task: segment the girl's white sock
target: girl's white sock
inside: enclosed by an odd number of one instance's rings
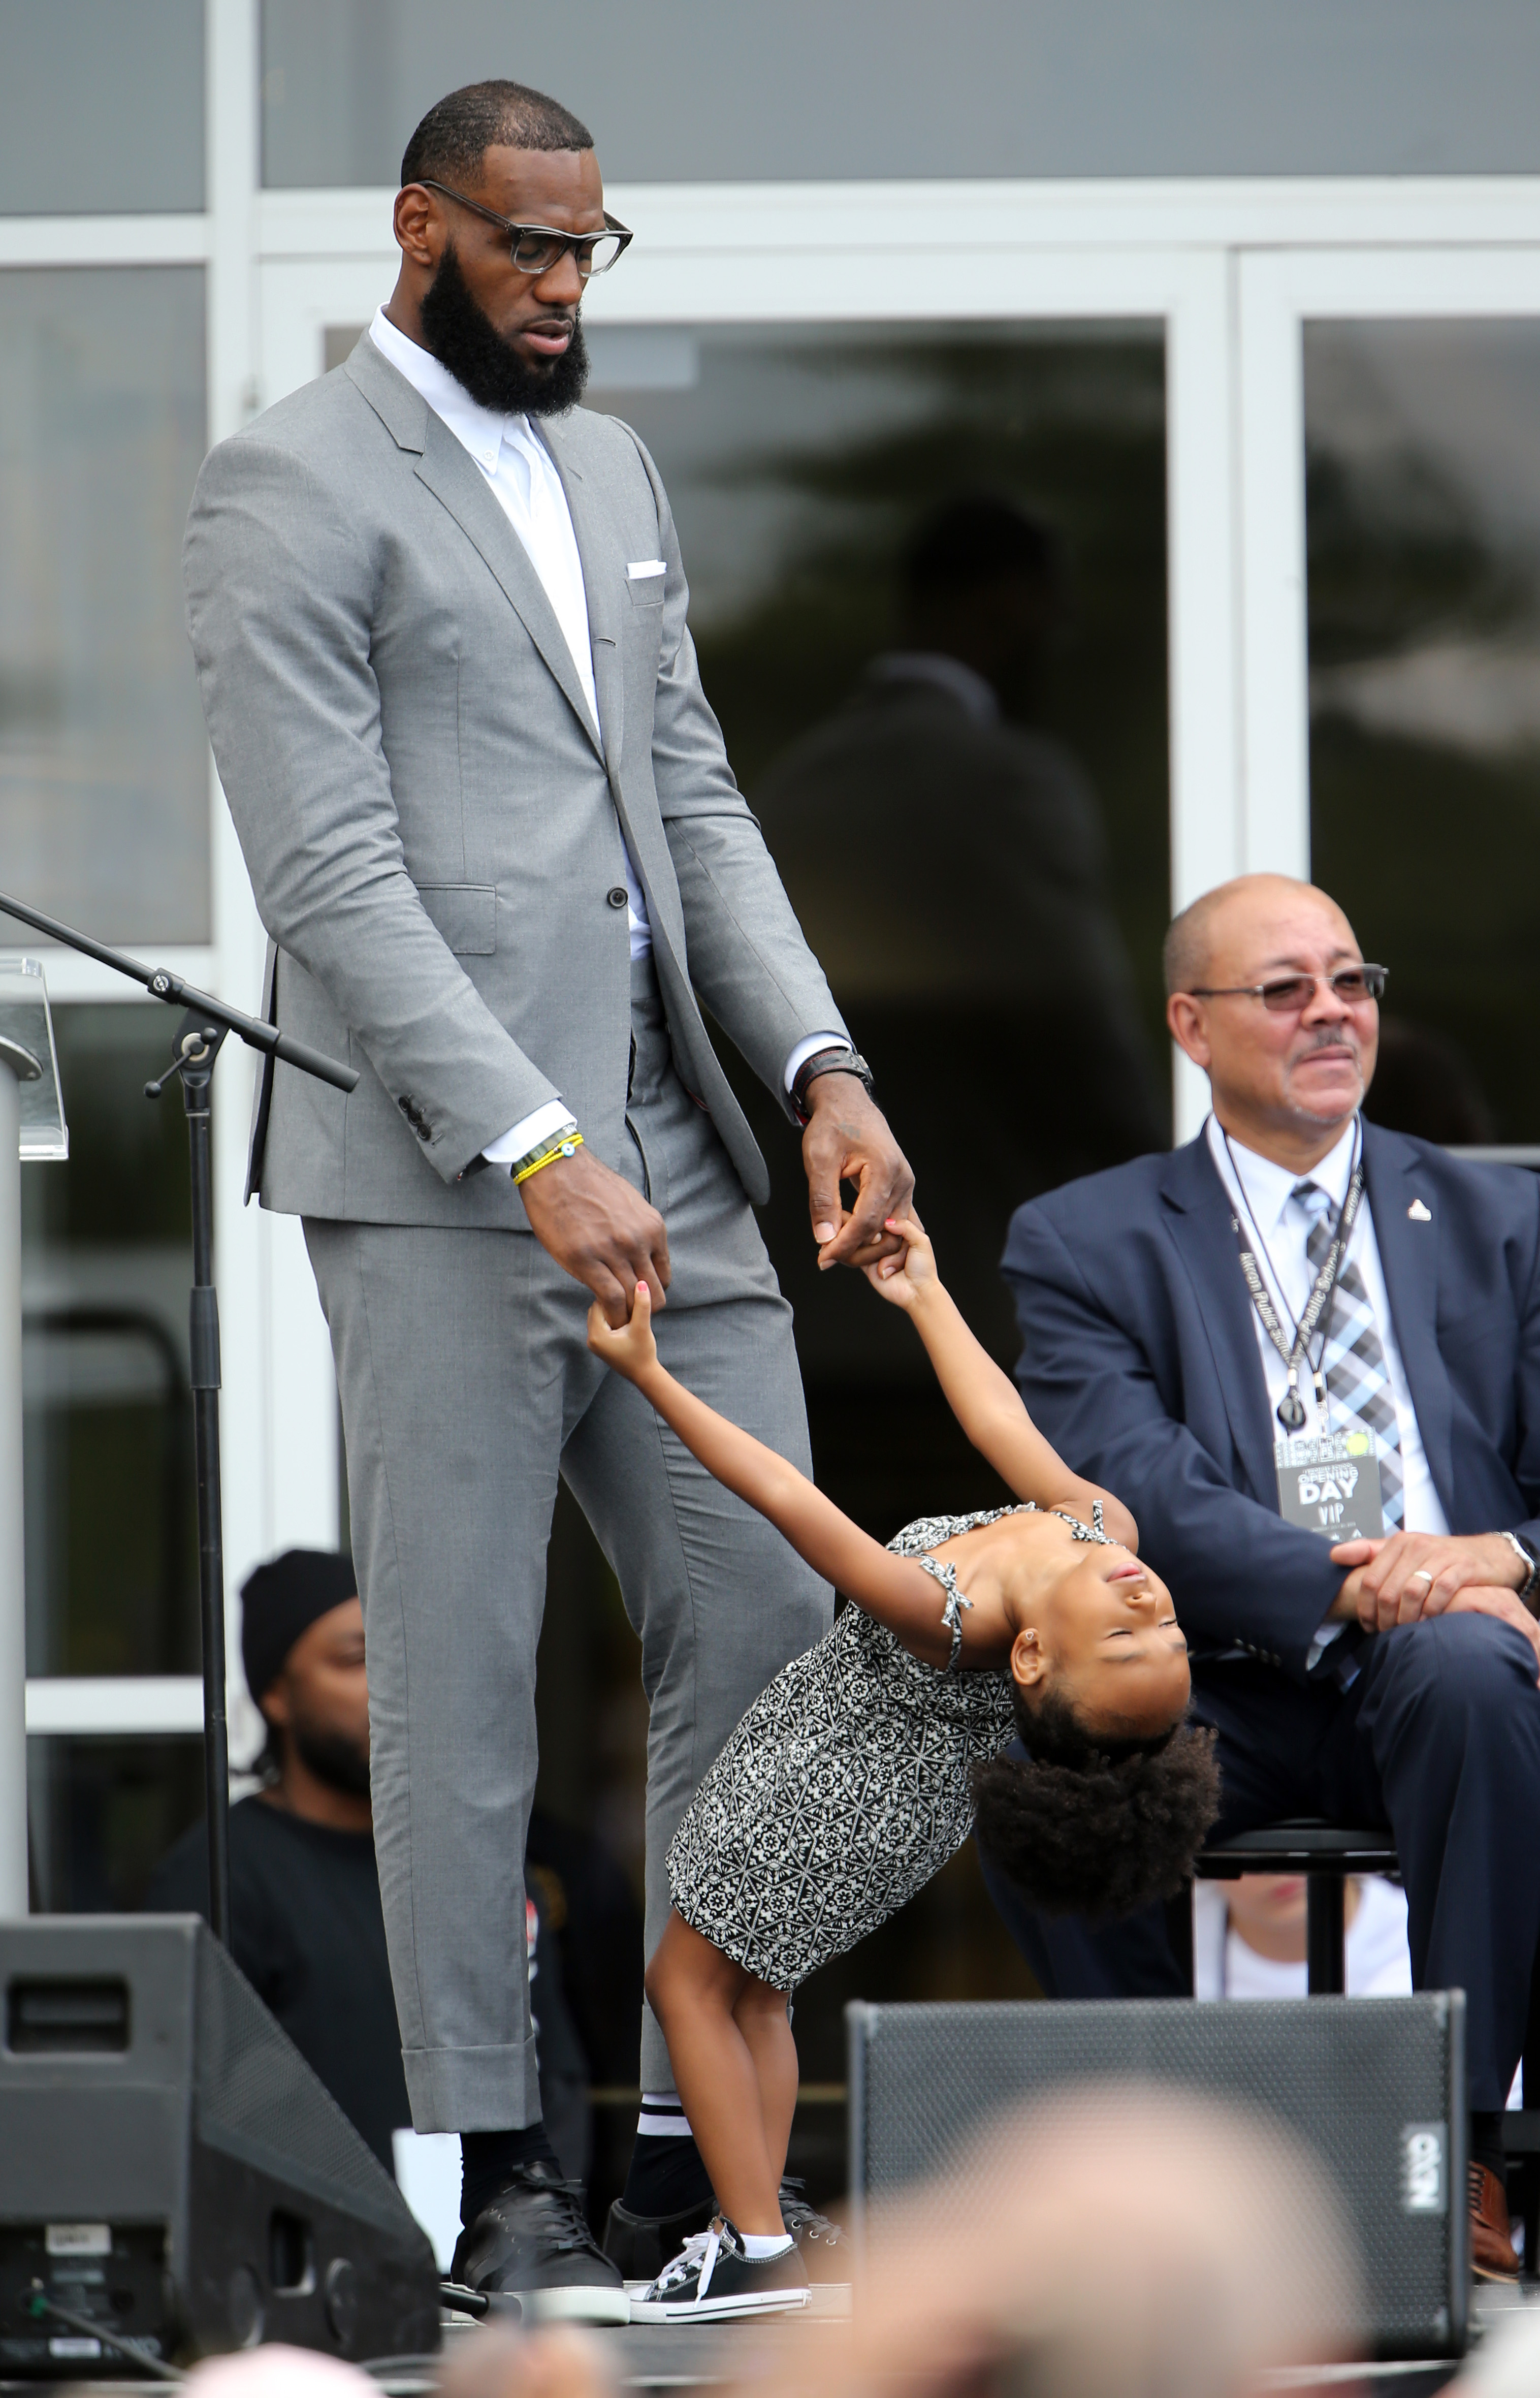
[[[790,2250],[794,2244],[791,2235],[783,2232],[782,2236],[742,2234],[746,2257],[751,2261],[764,2261],[780,2256]]]

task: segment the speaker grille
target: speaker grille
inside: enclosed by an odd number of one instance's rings
[[[302,2188],[309,2178],[313,2192],[390,2231],[416,2230],[394,2181],[297,2052],[277,2033],[270,2016],[222,1948],[210,1938],[198,1942],[198,2036],[196,2043],[197,2122],[201,2137]]]
[[[1466,2195],[1458,2181],[1465,2142],[1454,2108],[1465,2103],[1451,2000],[1433,1993],[1417,1998],[1217,2003],[1136,2001],[851,2008],[851,2072],[861,2100],[852,2112],[852,2185],[875,2202],[945,2167],[971,2133],[1015,2104],[1062,2094],[1068,2084],[1136,2080],[1190,2088],[1276,2119],[1317,2153],[1358,2231],[1381,2344],[1424,2353],[1462,2328]],[[1426,2156],[1428,2130],[1441,2132],[1442,2186],[1434,2207],[1428,2180],[1408,2184],[1410,2160]],[[969,2196],[956,2182],[938,2203],[937,2225],[966,2220]],[[1115,2128],[1109,2095],[1087,2090],[1099,2127]],[[1459,2270],[1452,2274],[1451,2232]]]

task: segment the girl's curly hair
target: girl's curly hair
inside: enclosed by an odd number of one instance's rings
[[[1015,1688],[1014,1705],[1026,1760],[1002,1755],[974,1772],[978,1839],[990,1859],[1041,1912],[1113,1920],[1180,1891],[1220,1807],[1220,1783],[1212,1731],[1181,1724],[1154,1739],[1106,1740],[1088,1733],[1066,1701],[1050,1692],[1032,1704]]]

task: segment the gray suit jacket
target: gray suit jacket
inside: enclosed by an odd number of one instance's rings
[[[249,1180],[270,1208],[351,1221],[524,1227],[523,1203],[503,1171],[465,1174],[486,1144],[559,1091],[601,1158],[621,1165],[629,1063],[630,972],[622,827],[641,875],[678,1074],[713,1119],[751,1200],[768,1196],[767,1168],[709,1043],[695,993],[772,1089],[797,1041],[842,1022],[728,764],[686,624],[687,589],[668,502],[646,449],[621,422],[581,411],[540,426],[565,485],[586,584],[602,742],[536,571],[472,458],[366,334],[343,367],[278,404],[208,457],[194,496],[183,555],[189,624],[210,739],[270,942],[267,1012],[288,1032],[362,1069],[348,1098],[280,1064],[260,1092]],[[659,557],[666,575],[629,581],[627,563]]]

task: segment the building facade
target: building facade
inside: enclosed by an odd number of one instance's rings
[[[960,1273],[1003,1355],[1011,1329],[990,1279],[1009,1206],[1033,1190],[1201,1121],[1201,1086],[1171,1068],[1159,1027],[1158,938],[1170,909],[1240,869],[1316,870],[1392,971],[1390,1064],[1434,1137],[1520,1145],[1540,1139],[1529,897],[1540,843],[1540,19],[1519,0],[1304,0],[1285,16],[1255,0],[959,0],[944,21],[916,5],[585,0],[556,16],[489,0],[0,0],[0,884],[247,1006],[258,1002],[263,939],[208,754],[181,614],[180,530],[204,449],[341,357],[395,278],[390,205],[406,135],[443,89],[504,73],[554,91],[590,123],[632,250],[588,301],[595,404],[636,423],[659,459],[679,517],[707,687],[804,912],[906,1138],[945,1100],[920,1065],[928,1026],[959,1027],[996,1061],[977,1208],[955,1214]],[[196,1809],[199,1708],[185,1365],[186,1197],[181,1109],[139,1097],[167,1060],[174,1017],[74,957],[45,950],[74,1154],[27,1172],[28,1691],[35,1904],[129,1904],[156,1847]],[[907,645],[900,563],[917,523],[968,492],[1003,496],[1047,525],[1065,565],[1052,613],[1008,713],[1037,744],[1038,784],[989,836],[999,873],[947,868],[980,804],[967,757],[903,803],[906,873],[867,905],[858,846],[836,865],[797,851],[795,763],[877,655]],[[218,1266],[224,1331],[225,1542],[231,1592],[260,1556],[345,1533],[345,1491],[329,1356],[297,1225],[241,1205],[252,1064],[231,1044],[217,1080]],[[822,1472],[879,1529],[923,1472],[927,1505],[974,1490],[897,1336],[808,1277],[795,1152],[773,1122],[771,1246],[796,1300]],[[579,1529],[558,1520],[542,1697],[550,1798],[624,1840],[640,1735],[633,1651]],[[1083,1016],[1104,1004],[1129,1086],[1088,1151],[1051,1097],[1066,1053],[1090,1091],[1112,1089]],[[1053,950],[1058,842],[1080,843],[1084,938]],[[231,1694],[237,1755],[258,1745],[240,1690]]]

